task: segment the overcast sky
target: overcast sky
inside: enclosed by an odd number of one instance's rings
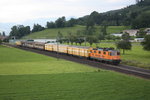
[[[119,9],[127,6],[133,4],[135,4],[135,0],[0,0],[0,23],[22,23],[28,20],[33,20],[43,18],[55,19],[62,16],[66,16],[67,18],[72,17],[77,18],[86,15],[90,14],[93,11],[103,12],[111,10]]]

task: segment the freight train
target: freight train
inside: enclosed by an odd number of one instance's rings
[[[21,46],[31,48],[44,50],[52,52],[57,52],[62,54],[73,55],[71,56],[76,56],[89,59],[92,60],[96,60],[102,62],[110,63],[116,65],[117,65],[121,62],[120,53],[119,51],[115,50],[112,48],[96,48],[81,46],[75,46],[59,44],[59,45],[56,43],[47,42],[47,43],[40,42],[36,42],[33,40],[29,40],[25,41],[17,41],[16,44],[17,46]]]

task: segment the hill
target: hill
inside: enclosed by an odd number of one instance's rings
[[[42,39],[56,38],[57,35],[59,31],[60,32],[61,32],[64,37],[67,36],[68,33],[74,33],[72,34],[78,33],[76,32],[80,30],[80,31],[85,29],[85,26],[79,25],[75,25],[77,26],[71,27],[60,28],[46,29],[42,31],[36,32],[35,32],[26,36],[25,36],[21,39],[35,39],[44,38]],[[129,26],[110,26],[107,28],[107,32],[111,34],[112,33],[117,33],[122,31],[123,30],[130,28]],[[95,35],[98,34],[101,29],[101,26],[96,26],[96,31]]]
[[[135,28],[150,27],[150,24],[149,23],[141,26],[138,26],[139,23],[134,23],[137,22],[142,22],[139,24],[146,23],[148,21],[150,21],[146,18],[147,19],[146,21],[144,16],[140,17],[142,15],[148,16],[149,15],[150,17],[150,0],[141,0],[140,2],[134,5],[132,5],[122,8],[123,9],[114,10],[102,13],[99,13],[95,11],[93,12],[89,15],[87,15],[83,17],[77,19],[77,23],[83,25],[91,24],[104,25],[104,24],[110,26],[118,26],[122,25],[127,26],[131,25],[134,29]]]

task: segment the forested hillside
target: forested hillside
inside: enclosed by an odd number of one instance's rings
[[[90,25],[95,24],[100,25],[117,26],[118,26],[122,25],[127,26],[131,25],[133,29],[134,28],[139,28],[146,27],[150,27],[150,0],[142,0],[140,1],[136,4],[135,5],[131,5],[127,7],[117,10],[110,11],[103,13],[99,13],[95,11],[93,12],[89,15],[82,17],[76,20],[77,24],[86,25]]]

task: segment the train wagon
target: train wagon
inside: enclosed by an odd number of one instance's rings
[[[120,55],[119,51],[111,49],[112,48],[98,48],[94,49],[94,47],[91,51],[90,49],[90,58],[93,59],[94,59],[105,62],[110,62],[114,64],[119,64],[121,60],[120,59]]]
[[[86,58],[90,56],[90,51],[91,47],[77,46],[69,46],[68,49],[68,54],[74,55],[75,56],[86,57]]]
[[[34,48],[45,50],[45,43],[39,42],[34,42],[33,45],[34,43]]]
[[[72,46],[72,55],[79,56],[80,56],[80,50],[79,52],[80,48],[77,46]]]
[[[73,55],[73,46],[69,46],[68,49],[68,53],[69,55]]]
[[[47,43],[46,45],[45,43],[45,50],[49,51],[53,51],[53,45],[55,45],[51,43]]]
[[[68,54],[68,49],[69,45],[64,45],[60,44],[62,45],[58,45],[58,49],[59,47],[58,52],[66,54]]]
[[[79,56],[83,57],[87,57],[86,58],[90,56],[90,50],[93,48],[89,47],[80,47],[79,52]]]
[[[20,46],[22,45],[21,41],[17,41],[16,40],[15,45]]]
[[[33,48],[34,48],[34,42],[32,41],[22,41],[22,45],[26,47]]]

